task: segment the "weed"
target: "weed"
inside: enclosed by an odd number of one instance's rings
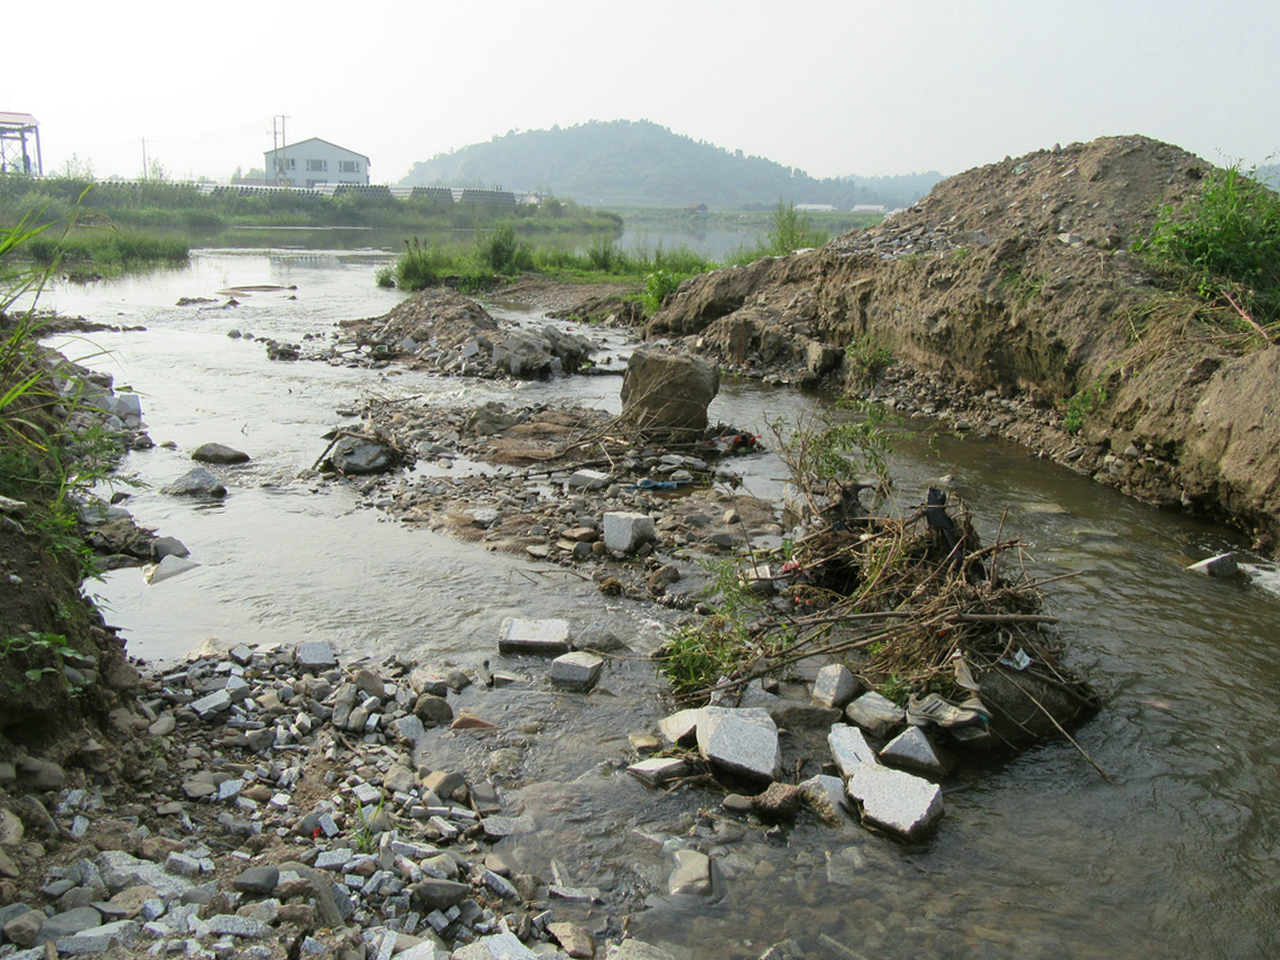
[[[893,356],[890,350],[869,335],[865,335],[848,345],[845,356],[848,364],[848,378],[854,384],[860,387],[872,387],[880,373],[893,362]]]
[[[1042,295],[1045,281],[1043,277],[1024,274],[1019,266],[1011,265],[1006,269],[1001,282],[1014,296],[1019,307],[1023,307],[1033,300],[1038,298]]]
[[[803,481],[848,481],[862,479],[870,472],[883,482],[887,480],[889,461],[893,451],[893,438],[888,428],[892,422],[881,406],[864,401],[842,400],[836,410],[852,412],[853,416],[838,417],[830,410],[814,411],[803,417],[788,432],[788,425],[779,420],[768,424],[778,441],[778,449],[792,476]]]
[[[797,249],[820,246],[827,241],[826,233],[815,229],[807,212],[796,210],[794,202],[784,203],[780,197],[772,216],[768,237],[768,252],[775,256],[787,256]]]

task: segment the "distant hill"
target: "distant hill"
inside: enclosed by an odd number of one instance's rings
[[[568,128],[515,132],[415,163],[400,185],[500,187],[510,190],[546,192],[594,206],[649,206],[678,207],[701,202],[713,210],[770,209],[781,199],[799,204],[830,204],[845,210],[859,204],[883,205],[891,209],[912,205],[943,177],[937,172],[891,177],[848,177],[816,179],[801,170],[679,135],[650,121],[592,121]]]

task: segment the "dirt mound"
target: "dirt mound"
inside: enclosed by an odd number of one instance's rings
[[[1115,137],[1034,153],[971,170],[941,183],[921,202],[875,228],[839,237],[820,249],[716,272],[686,283],[646,327],[646,335],[684,337],[683,347],[715,357],[728,371],[801,382],[833,374],[849,392],[867,393],[890,361],[900,383],[911,383],[909,373],[947,384],[921,412],[970,421],[991,403],[994,428],[1134,496],[1231,521],[1251,533],[1260,549],[1275,550],[1280,532],[1280,432],[1265,415],[1279,403],[1273,346],[1249,352],[1241,341],[1222,338],[1204,325],[1196,306],[1161,289],[1161,279],[1131,247],[1151,235],[1160,208],[1195,196],[1212,166],[1177,147],[1140,137]]]

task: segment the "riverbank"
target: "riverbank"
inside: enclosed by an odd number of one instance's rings
[[[1227,317],[1227,323],[1204,301],[1176,296],[1156,269],[1129,248],[1149,240],[1163,205],[1187,203],[1209,175],[1210,165],[1173,146],[1135,136],[1070,145],[983,167],[948,179],[917,205],[875,228],[838,238],[818,250],[710,274],[683,287],[646,326],[646,337],[672,336],[682,346],[749,375],[781,376],[799,382],[833,379],[851,393],[874,392],[875,377],[896,360],[895,375],[879,390],[926,415],[974,420],[1105,483],[1164,508],[1220,520],[1246,532],[1260,551],[1280,549],[1280,448],[1272,421],[1280,350]],[[909,395],[921,383],[927,386],[927,401]]]

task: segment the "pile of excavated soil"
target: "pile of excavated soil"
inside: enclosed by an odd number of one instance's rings
[[[646,327],[647,337],[674,337],[683,348],[716,358],[728,372],[800,381],[839,377],[849,392],[865,393],[879,370],[872,358],[884,351],[893,356],[892,379],[910,410],[910,392],[921,376],[933,385],[928,415],[982,422],[1136,497],[1232,523],[1252,535],[1259,550],[1276,551],[1280,530],[1280,352],[1205,325],[1192,303],[1161,289],[1160,277],[1131,247],[1150,236],[1160,209],[1194,197],[1212,166],[1177,147],[1137,136],[1108,138],[1034,153],[968,171],[941,183],[921,202],[873,229],[845,235],[816,250],[720,271],[686,282]]]

